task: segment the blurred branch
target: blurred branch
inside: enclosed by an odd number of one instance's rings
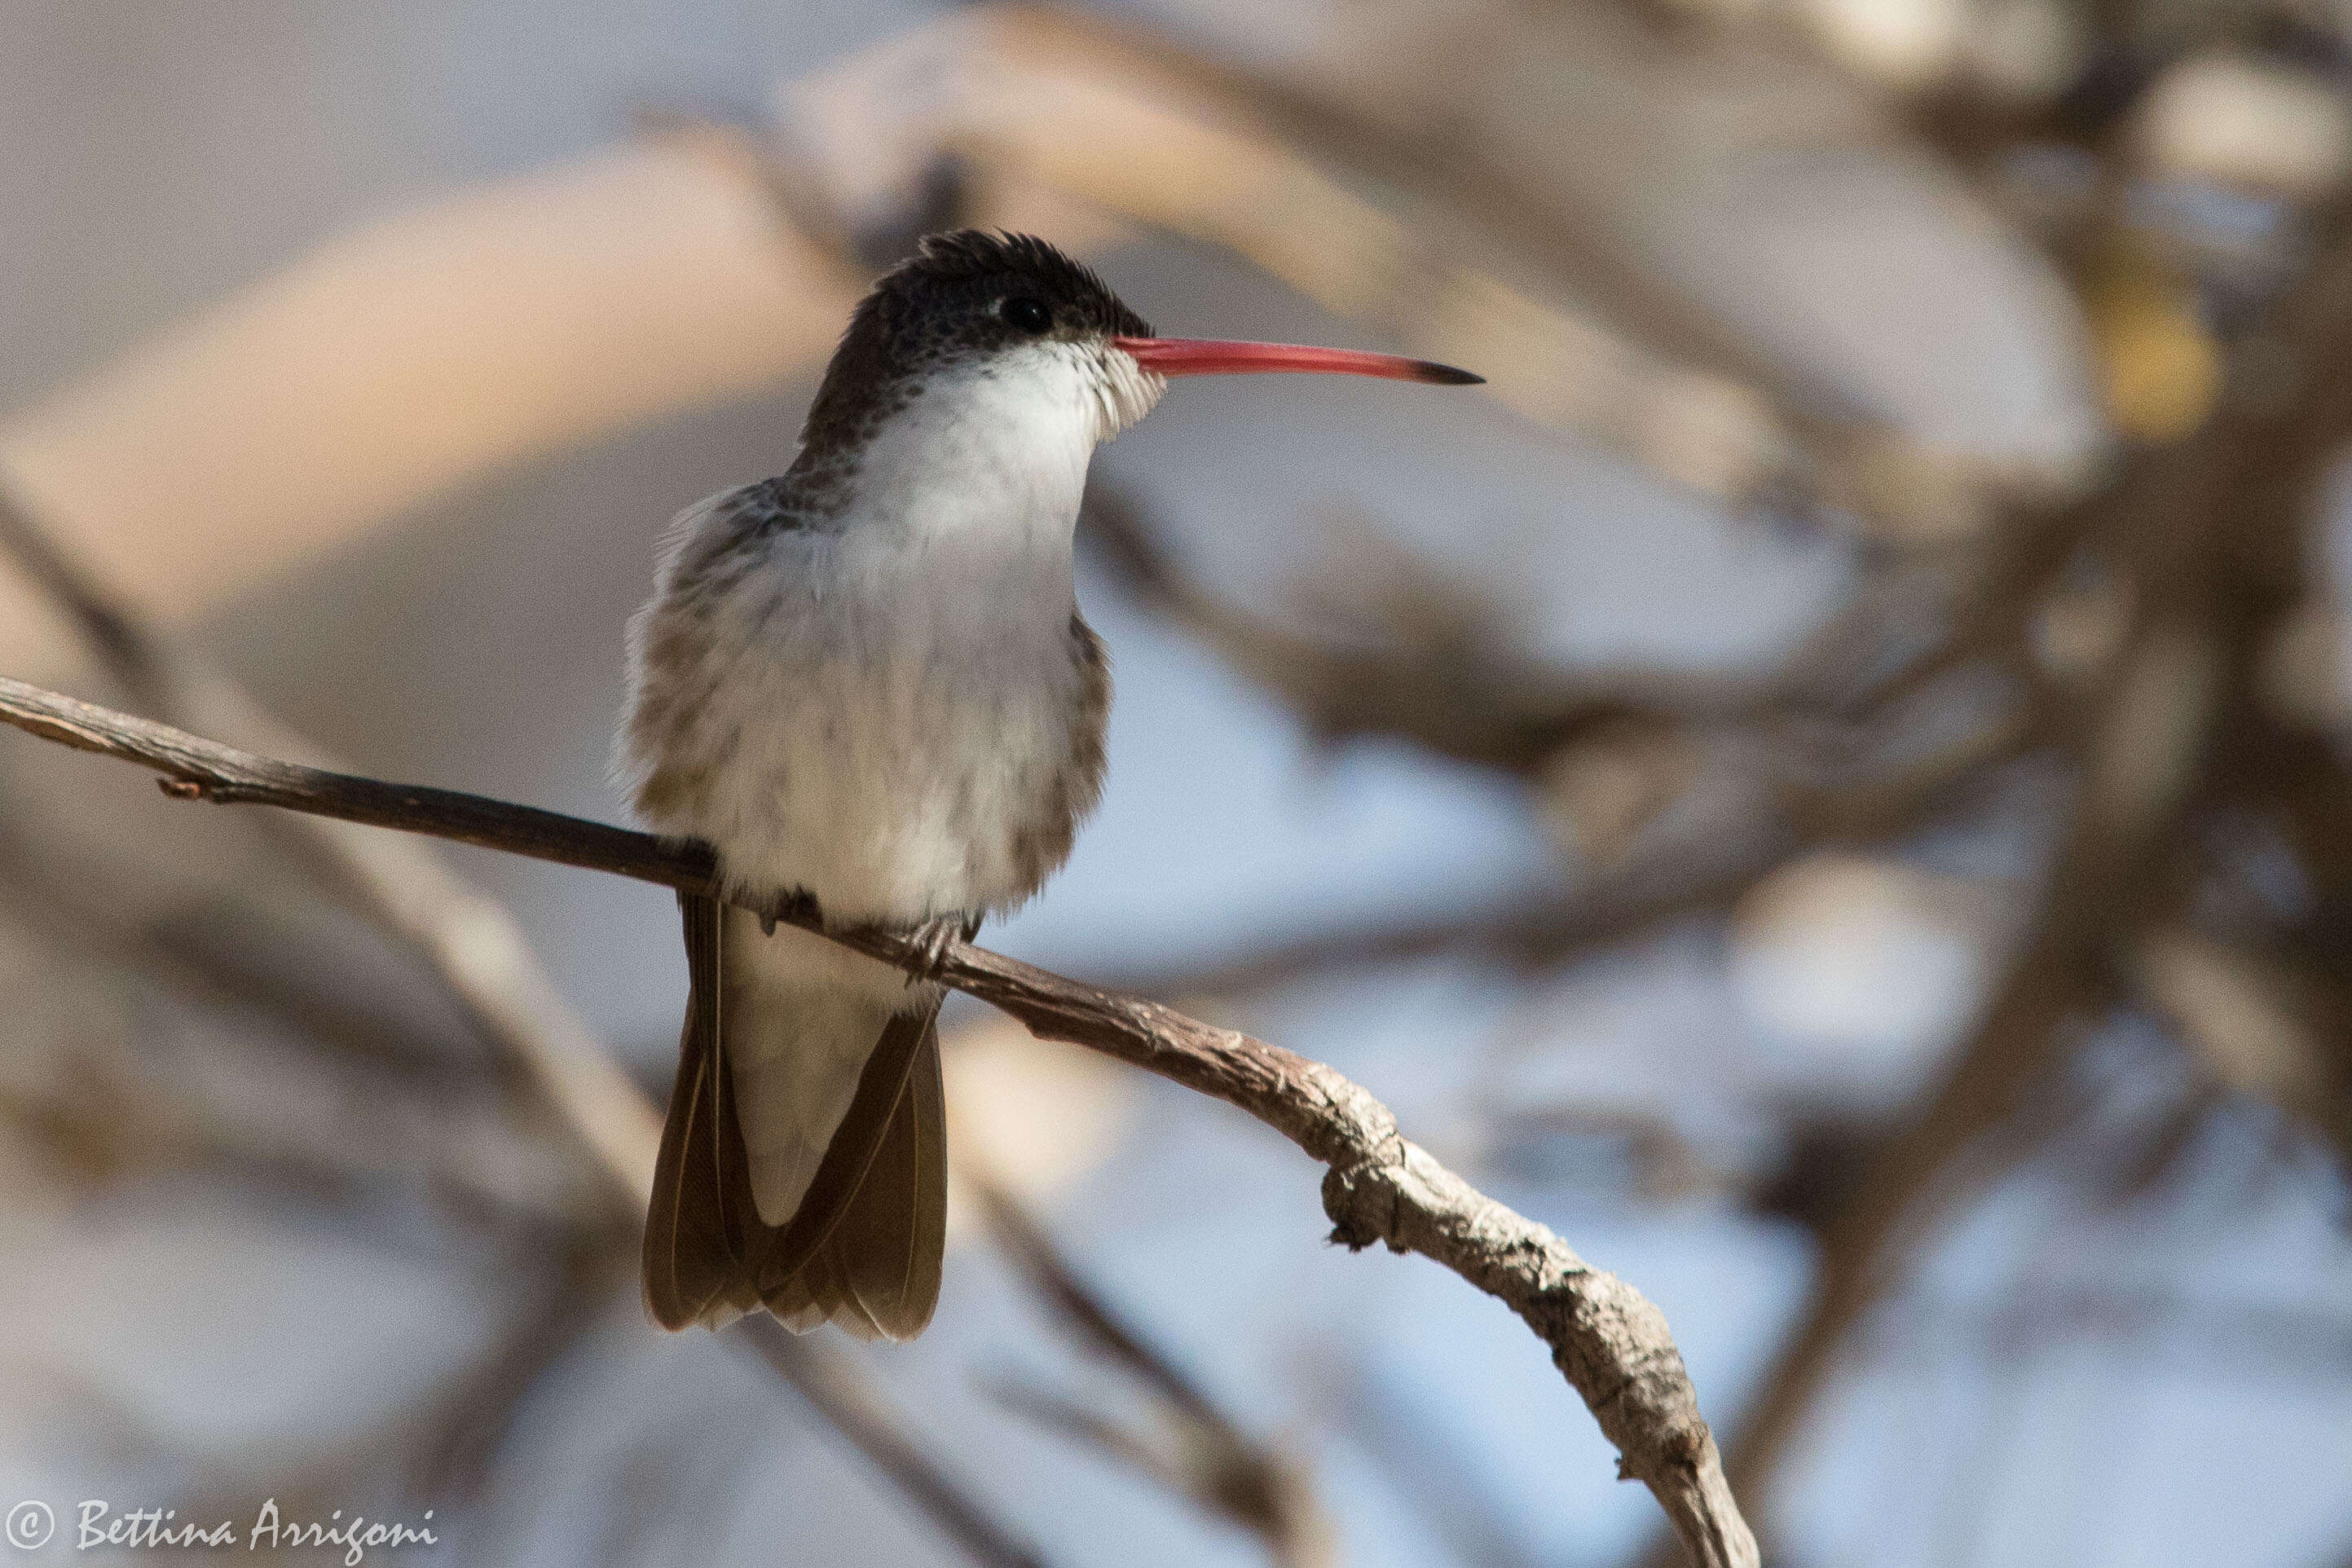
[[[1458,1430],[1432,1418],[1428,1404],[1398,1392],[1373,1350],[1357,1347],[1328,1358],[1328,1377],[1346,1431],[1399,1497],[1418,1511],[1460,1568],[1547,1568],[1559,1560],[1557,1554],[1537,1551],[1525,1544],[1508,1521],[1521,1511],[1496,1488],[1484,1456],[1469,1450]]]
[[[974,1170],[968,1153],[962,1177],[978,1198],[1002,1253],[1079,1338],[1151,1390],[1179,1426],[1178,1458],[1166,1463],[1150,1446],[1101,1418],[1034,1389],[1003,1391],[1035,1417],[1092,1443],[1185,1496],[1248,1529],[1265,1542],[1274,1561],[1286,1568],[1330,1568],[1337,1561],[1334,1537],[1296,1459],[1255,1442],[1177,1365],[1128,1324],[1080,1278],[1039,1223],[989,1172]]]
[[[1942,1084],[1867,1161],[1851,1199],[1828,1227],[1811,1306],[1740,1433],[1734,1468],[1745,1489],[1760,1485],[1833,1363],[1838,1346],[1895,1274],[1899,1258],[1936,1208],[1967,1184],[1951,1179],[1979,1138],[2011,1117],[2061,1053],[2069,1022],[2112,988],[2116,946],[2140,921],[2162,912],[2161,896],[2179,877],[2181,816],[2207,786],[2208,761],[2262,633],[2279,609],[2274,555],[2306,517],[2313,490],[2352,428],[2352,388],[2333,369],[2352,348],[2352,237],[2339,229],[2336,243],[2273,315],[2278,342],[2294,345],[2296,399],[2252,398],[2227,406],[2190,440],[2149,451],[2098,504],[2091,531],[2105,536],[2130,586],[2137,623],[2108,681],[2069,723],[2080,779],[2067,834],[2031,936]]]
[[[1025,1380],[1002,1375],[988,1380],[983,1386],[995,1401],[1012,1414],[1117,1463],[1183,1500],[1233,1519],[1231,1512],[1204,1489],[1213,1481],[1202,1457],[1185,1452],[1184,1438],[1198,1435],[1188,1430],[1161,1442],[1055,1391]],[[1258,1530],[1258,1523],[1243,1519],[1244,1528]],[[1281,1543],[1269,1539],[1268,1545],[1279,1552]]]
[[[2139,941],[2129,967],[2137,988],[2196,1052],[2211,1080],[2226,1090],[2253,1095],[2284,1107],[2335,1144],[2340,1162],[2352,1167],[2352,1091],[2343,1044],[2352,1010],[2339,987],[2281,956],[2228,944],[2184,925],[2152,929]]]
[[[2180,624],[2159,623],[2144,631],[2103,711],[2092,718],[2080,762],[2088,781],[2075,806],[2066,847],[2048,877],[2049,894],[2031,938],[1944,1081],[1866,1161],[1848,1201],[1828,1226],[1811,1307],[1740,1432],[1735,1463],[1744,1485],[1760,1484],[1829,1371],[1846,1335],[1895,1275],[1900,1253],[1916,1241],[1932,1208],[1953,1202],[1964,1184],[1952,1180],[1965,1154],[2015,1110],[2060,1055],[2068,1025],[2105,992],[2103,958],[2117,911],[2138,908],[2158,875],[2185,783],[2210,725],[2216,650],[2209,637]],[[2131,749],[2149,744],[2158,754],[2135,757]]]
[[[1670,691],[1662,680],[1654,695],[1600,689],[1496,654],[1464,616],[1449,617],[1432,608],[1416,646],[1394,649],[1339,649],[1224,603],[1192,580],[1160,542],[1139,501],[1122,489],[1090,484],[1082,520],[1084,536],[1133,598],[1198,638],[1236,668],[1290,703],[1312,730],[1326,737],[1393,734],[1459,761],[1520,773],[1531,772],[1571,740],[1615,721],[1654,719],[1664,721],[1760,709],[1763,699]],[[1443,597],[1428,584],[1405,588],[1428,607]]]
[[[360,832],[346,824],[296,816],[280,824],[301,864],[427,967],[504,1057],[519,1064],[605,1168],[625,1173],[632,1205],[649,1186],[661,1120],[591,1033],[539,963],[519,925],[499,903],[466,882],[430,847],[411,839]],[[161,715],[272,753],[325,759],[265,711],[239,685],[120,605],[77,566],[14,498],[0,490],[0,545],[72,619],[135,700]]]
[[[1577,151],[1538,129],[1558,123],[1559,93],[1583,98],[1583,73],[1615,66],[1620,94],[1654,100],[1654,121],[1715,112],[1699,83],[1740,104],[1754,139],[1836,158],[1863,149],[1924,182],[1985,226],[2011,226],[1886,116],[1790,52],[1725,47],[1688,68],[1608,27],[1596,7],[1492,8],[1463,23],[1439,47],[1459,80],[1444,107],[1402,112],[1394,79],[1342,42],[1326,69],[1290,76],[1229,63],[1080,4],[984,7],[983,47],[1003,73],[1045,75],[1037,55],[1068,74],[1098,73],[1160,119],[1187,117],[1183,179],[1171,179],[1149,145],[1094,158],[1059,152],[1034,124],[1055,95],[987,106],[971,115],[973,155],[1125,216],[1229,247],[1335,311],[1371,321],[1486,372],[1490,394],[1538,424],[1599,436],[1664,478],[1736,507],[1854,514],[1898,542],[1946,541],[1971,533],[2007,506],[2073,492],[2081,482],[2069,465],[1988,459],[1924,439],[1760,338],[1721,304],[1684,283],[1589,179],[1571,178]],[[1217,157],[1205,126],[1250,146],[1251,160]],[[1591,112],[1620,134],[1642,135],[1639,122],[1612,118],[1599,91]],[[1379,188],[1380,204],[1356,204],[1350,185]]]
[[[870,1381],[852,1360],[820,1341],[794,1334],[766,1313],[753,1313],[738,1325],[735,1338],[787,1380],[829,1424],[845,1436],[902,1491],[906,1493],[975,1561],[1007,1568],[1038,1568],[1045,1561],[955,1481],[909,1436],[900,1417],[877,1395]]]
[[[1226,961],[1172,969],[1141,968],[1116,973],[1111,988],[1169,998],[1245,996],[1267,992],[1303,977],[1459,952],[1515,970],[1549,968],[1588,950],[1637,941],[1678,920],[1720,913],[1776,863],[1788,844],[1775,837],[1735,858],[1715,874],[1625,891],[1482,910],[1416,922],[1310,934]]]
[[[1123,489],[1096,483],[1087,491],[1082,535],[1129,594],[1289,705],[1321,737],[1397,736],[1452,760],[1525,775],[1560,815],[1575,816],[1567,784],[1578,762],[1601,763],[1621,792],[1629,768],[1651,776],[1627,826],[1633,832],[1681,795],[1698,765],[1689,753],[1703,736],[1747,730],[1786,759],[1781,796],[1800,844],[1886,837],[1913,826],[1961,781],[1979,776],[2042,739],[2032,710],[1957,737],[1936,752],[1885,767],[1821,766],[1814,753],[1863,753],[1881,732],[1901,732],[1900,701],[1970,657],[1990,655],[2031,613],[2025,581],[2004,572],[1969,604],[2000,605],[2000,618],[1969,625],[1852,701],[1861,705],[1844,713],[1822,691],[1830,650],[1864,633],[1841,617],[1817,636],[1820,651],[1797,659],[1779,679],[1710,683],[1686,678],[1616,676],[1607,682],[1570,677],[1495,649],[1477,602],[1462,603],[1409,555],[1391,564],[1389,595],[1405,602],[1369,634],[1395,646],[1339,647],[1224,602],[1192,576],[1160,539],[1141,503]],[[1622,920],[1607,900],[1584,899],[1563,922],[1580,930],[1607,931]],[[2040,533],[2016,554],[2047,571],[2053,551]],[[1535,920],[1520,946],[1539,951],[1562,921]]]
[[[1088,489],[1081,535],[1124,591],[1290,707],[1318,737],[1396,736],[1457,762],[1520,774],[1546,808],[1577,828],[1578,846],[1602,871],[1575,896],[1353,932],[1315,935],[1206,969],[1123,976],[1123,988],[1167,997],[1261,990],[1307,973],[1456,951],[1517,966],[1549,966],[1591,948],[1629,942],[1673,920],[1722,911],[1790,854],[1824,844],[1882,841],[1919,826],[1967,786],[2048,738],[2032,704],[1919,755],[1870,762],[1875,740],[1905,731],[1900,704],[1924,664],[1944,665],[1946,644],[1880,682],[1862,710],[1838,712],[1827,666],[1839,665],[1849,686],[1856,652],[1843,644],[1866,636],[1880,609],[1849,611],[1779,678],[1727,684],[1671,678],[1580,679],[1495,651],[1479,614],[1406,557],[1392,566],[1398,637],[1341,647],[1226,602],[1192,575],[1161,540],[1143,504],[1123,488],[1097,482]],[[1779,779],[1772,810],[1700,843],[1685,840],[1622,863],[1587,842],[1566,784],[1580,762],[1618,764],[1607,782],[1622,788],[1624,769],[1643,767],[1643,739],[1694,752],[1704,737],[1755,736]],[[1677,773],[1654,768],[1627,825],[1629,837],[1685,792],[1696,760]],[[1962,648],[1988,654],[2012,622],[1976,629]],[[2021,589],[1998,600],[2021,623]],[[2051,553],[2043,545],[2018,551],[2038,563]]]
[[[437,1088],[488,1087],[492,1074],[415,1026],[366,1004],[260,966],[241,943],[250,911],[240,902],[210,903],[142,921],[125,914],[88,888],[60,875],[12,828],[0,828],[0,910],[45,932],[68,951],[152,978],[173,995],[191,1004],[245,1012],[271,1019],[313,1049],[323,1047],[350,1060]]]
[[[571,1352],[593,1330],[615,1288],[628,1279],[629,1252],[607,1244],[607,1238],[592,1237],[577,1239],[544,1295],[518,1314],[511,1329],[481,1365],[442,1399],[408,1449],[408,1464],[416,1477],[411,1495],[456,1500],[471,1499],[484,1488],[495,1453],[514,1424],[520,1409],[552,1366]]]
[[[1063,188],[1125,213],[1231,245],[1311,296],[1344,298],[1360,316],[1369,306],[1410,334],[1440,323],[1457,333],[1517,292],[1465,258],[1444,237],[1473,229],[1535,267],[1624,335],[1603,331],[1577,315],[1524,302],[1479,345],[1503,374],[1495,390],[1541,422],[1599,424],[1662,414],[1657,405],[1708,378],[1755,399],[1771,441],[1790,447],[1771,460],[1796,466],[1750,476],[1757,489],[1811,485],[1844,468],[1863,437],[1895,438],[1819,386],[1790,374],[1620,242],[1616,226],[1576,206],[1559,181],[1533,189],[1461,132],[1415,135],[1345,98],[1352,84],[1334,79],[1328,97],[1313,97],[1074,4],[996,8],[1008,54],[1040,48],[1103,71],[1298,165],[1286,183],[1321,179],[1315,165],[1370,173],[1412,209],[1407,221],[1329,226],[1304,243],[1320,250],[1344,238],[1352,254],[1307,261],[1296,229],[1327,205],[1200,203],[1178,214],[1115,161],[1053,167]],[[1616,373],[1629,376],[1612,397],[1544,400],[1526,394],[1581,375],[1597,387]],[[1612,431],[1638,455],[1655,457],[1659,432],[1637,427]],[[1566,365],[1529,364],[1545,348],[1570,347]]]
[[[424,205],[352,228],[27,406],[0,416],[0,480],[68,535],[119,596],[150,614],[197,613],[383,525],[406,509],[490,470],[763,387],[825,358],[858,283],[774,217],[754,143],[709,130],[616,149],[509,181],[460,187]],[[0,580],[0,665],[39,656],[50,626]],[[627,375],[580,374],[572,366],[628,364]]]
[[[2094,1344],[2162,1341],[2169,1365],[2187,1375],[2224,1380],[2259,1376],[2333,1385],[2352,1377],[2352,1323],[2339,1309],[2251,1300],[2210,1300],[2185,1290],[2028,1279],[2006,1283],[1998,1300],[1908,1300],[1888,1329],[1885,1349],[1898,1354],[1942,1353],[2010,1366],[2051,1354],[2069,1342]]]
[[[1587,1265],[1553,1234],[1487,1198],[1402,1135],[1386,1107],[1331,1068],[1231,1030],[1215,1028],[1151,1002],[1101,991],[961,942],[947,950],[937,977],[1015,1016],[1037,1035],[1093,1047],[1248,1111],[1328,1166],[1322,1194],[1338,1239],[1355,1249],[1377,1243],[1424,1254],[1510,1307],[1544,1342],[1621,1455],[1622,1472],[1650,1486],[1697,1563],[1747,1565],[1759,1560],[1663,1315],[1628,1284]],[[867,928],[832,930],[803,902],[765,907],[720,885],[710,849],[485,797],[337,773],[238,752],[171,728],[0,678],[0,720],[47,740],[154,768],[173,797],[258,804],[444,837],[724,899],[914,973],[930,965],[923,942],[902,932]]]

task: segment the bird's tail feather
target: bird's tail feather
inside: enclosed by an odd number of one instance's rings
[[[726,910],[709,897],[681,895],[691,986],[677,1075],[664,1133],[645,1243],[645,1288],[649,1312],[667,1329],[701,1321],[715,1327],[763,1304],[790,1327],[805,1331],[831,1320],[866,1338],[909,1339],[927,1324],[936,1303],[944,1241],[945,1179],[944,1106],[933,1003],[886,1017],[857,1075],[856,1089],[793,1212],[780,1224],[767,1224],[753,1198],[752,1162],[745,1148],[734,1063],[745,1026],[774,1022],[765,1006],[728,1012]]]

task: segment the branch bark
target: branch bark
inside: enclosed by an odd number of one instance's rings
[[[1662,1313],[1623,1280],[1589,1266],[1552,1232],[1486,1197],[1402,1134],[1391,1113],[1368,1092],[1324,1064],[1139,998],[1108,993],[965,943],[946,954],[940,979],[1005,1011],[1042,1037],[1084,1045],[1232,1104],[1276,1129],[1328,1167],[1321,1191],[1336,1239],[1357,1250],[1376,1243],[1428,1256],[1511,1308],[1537,1333],[1621,1454],[1621,1475],[1645,1482],[1667,1512],[1693,1561],[1708,1568],[1746,1568],[1761,1561]],[[828,930],[814,910],[768,910],[719,885],[709,849],[469,794],[392,784],[260,757],[11,679],[0,679],[0,721],[49,741],[153,768],[174,798],[257,804],[424,834],[729,899],[901,967],[919,967],[926,955],[905,933],[869,928]]]

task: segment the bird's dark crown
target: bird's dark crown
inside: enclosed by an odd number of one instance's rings
[[[866,319],[877,319],[894,341],[912,349],[935,340],[983,349],[1044,337],[1150,336],[1150,325],[1121,301],[1098,275],[1042,238],[969,229],[929,236],[921,241],[917,254],[884,275],[859,308],[852,331]],[[1044,307],[1049,319],[1041,323],[1021,309],[1031,304]]]

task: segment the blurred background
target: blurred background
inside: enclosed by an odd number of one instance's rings
[[[1410,1135],[1664,1309],[1771,1562],[1801,1565],[2352,1562],[2352,489],[2336,471],[2352,431],[2352,7],[2157,0],[1165,0],[1054,10],[875,0],[0,0],[0,669],[257,749],[622,821],[604,768],[628,616],[667,517],[709,491],[782,471],[814,379],[864,281],[934,226],[1029,228],[1088,257],[1161,331],[1397,347],[1484,372],[1477,394],[1278,378],[1189,383],[1096,462],[1079,593],[1118,660],[1109,794],[1063,877],[983,942],[1090,982],[1144,992],[1336,1065],[1391,1105]],[[630,1206],[603,1172],[641,1152],[673,1064],[685,977],[669,895],[614,878],[164,801],[137,770],[0,740],[0,1503],[79,1500],[215,1518],[433,1517],[440,1563],[1144,1562],[1492,1565],[1675,1562],[1660,1518],[1520,1322],[1432,1262],[1327,1247],[1313,1163],[1240,1114],[957,1003],[948,1052],[959,1189],[940,1317],[912,1346],[656,1331],[639,1309]]]

